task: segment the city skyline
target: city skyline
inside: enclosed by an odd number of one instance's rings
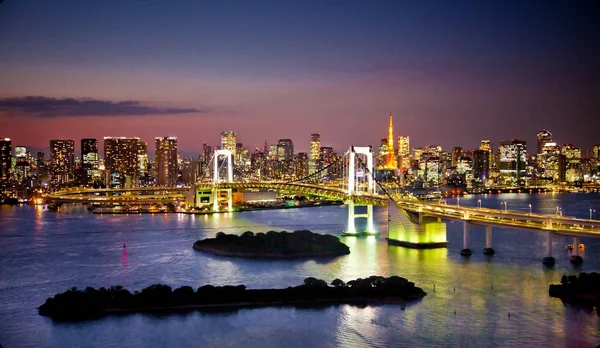
[[[600,49],[594,44],[600,30],[595,19],[600,8],[596,2],[524,2],[394,3],[346,2],[344,7],[318,2],[273,5],[267,2],[200,5],[183,1],[176,6],[150,1],[144,8],[125,2],[109,6],[89,4],[83,7],[74,2],[49,3],[34,0],[28,4],[7,1],[0,6],[0,64],[10,67],[0,82],[0,129],[17,144],[45,149],[48,139],[101,138],[108,135],[138,137],[149,141],[158,135],[178,136],[182,153],[196,151],[203,143],[218,144],[221,131],[232,130],[239,134],[239,141],[250,147],[281,138],[289,138],[304,152],[310,151],[307,138],[316,131],[337,150],[351,144],[377,146],[387,122],[384,116],[392,111],[396,117],[396,134],[410,136],[414,148],[440,142],[446,149],[454,146],[471,147],[482,139],[507,140],[517,136],[532,144],[540,127],[562,131],[560,142],[575,142],[588,149],[596,143],[593,126],[599,103],[593,92],[598,90]],[[56,16],[43,16],[50,11]]]

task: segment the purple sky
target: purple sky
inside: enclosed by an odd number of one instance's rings
[[[8,0],[0,6],[0,137],[13,137],[13,144],[47,148],[49,138],[73,138],[113,136],[138,136],[151,143],[155,136],[177,136],[183,152],[198,153],[203,142],[217,146],[221,130],[233,130],[247,147],[275,142],[280,138],[292,138],[298,152],[308,150],[310,133],[321,132],[322,144],[342,151],[350,145],[377,145],[387,134],[388,113],[394,111],[395,135],[410,135],[413,148],[440,142],[446,149],[456,145],[469,149],[477,147],[481,139],[490,139],[495,145],[502,139],[525,138],[533,149],[536,132],[548,127],[559,143],[573,142],[586,148],[600,142],[598,130],[600,123],[600,4],[595,1],[396,1],[227,1],[210,4],[194,1],[76,1]]]

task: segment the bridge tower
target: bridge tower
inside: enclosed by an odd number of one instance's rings
[[[373,204],[360,205],[355,203],[352,196],[363,194],[376,194],[376,187],[373,176],[374,172],[372,147],[359,147],[351,146],[348,153],[349,159],[347,175],[347,199],[345,203],[348,205],[348,226],[346,231],[343,235],[351,236],[359,233],[364,234],[376,234],[373,219]],[[367,218],[367,224],[366,231],[357,232],[355,224],[356,218]],[[355,209],[358,206],[366,206],[367,210],[365,214],[356,214]],[[356,155],[366,155],[366,164],[357,161]],[[366,190],[360,191],[364,184],[360,182],[360,178],[366,178]],[[357,171],[357,163],[363,164],[358,169]]]
[[[222,193],[226,193],[227,197],[228,212],[232,211],[232,189],[219,189],[218,184],[223,181],[219,175],[219,158],[225,157],[227,165],[227,176],[225,182],[229,183],[233,182],[233,172],[232,151],[225,149],[218,149],[214,151],[213,160],[213,187],[212,191],[213,205],[213,211],[219,211],[219,199]]]

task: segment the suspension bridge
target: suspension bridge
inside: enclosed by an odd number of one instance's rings
[[[506,227],[547,233],[547,245],[544,263],[553,265],[552,248],[553,235],[573,236],[574,252],[571,261],[579,264],[582,260],[578,249],[580,237],[600,237],[600,221],[545,214],[527,214],[515,211],[465,207],[425,201],[401,193],[395,183],[382,183],[375,178],[372,148],[351,146],[343,155],[314,173],[298,178],[275,180],[266,176],[259,176],[254,173],[243,173],[234,168],[232,156],[230,150],[216,150],[210,162],[212,167],[211,180],[199,181],[191,187],[157,187],[86,189],[72,189],[49,194],[44,197],[53,202],[120,204],[146,204],[176,202],[186,202],[195,206],[211,204],[213,212],[233,210],[232,198],[234,191],[266,190],[311,196],[343,201],[348,207],[348,222],[344,235],[377,234],[373,219],[373,206],[388,206],[388,242],[392,244],[416,248],[434,248],[447,246],[445,220],[463,221],[463,248],[460,253],[465,256],[471,255],[470,234],[472,229],[481,226],[485,228],[486,238],[485,254],[493,254],[492,239],[492,227]],[[365,230],[357,231],[356,219],[366,219]],[[362,212],[357,212],[356,207],[365,207]]]

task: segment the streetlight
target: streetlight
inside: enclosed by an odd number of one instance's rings
[[[503,204],[505,209],[505,212],[507,212],[507,203],[505,202],[500,203]]]
[[[594,220],[593,219],[595,213],[595,209],[594,211],[591,207],[590,209],[590,220]]]
[[[460,199],[460,197],[457,197],[457,207],[459,207]]]
[[[478,208],[481,208],[482,207],[481,203],[482,203],[481,199],[479,199],[478,202]]]
[[[532,212],[532,205],[531,204],[527,205],[529,206],[529,213],[531,216]]]

